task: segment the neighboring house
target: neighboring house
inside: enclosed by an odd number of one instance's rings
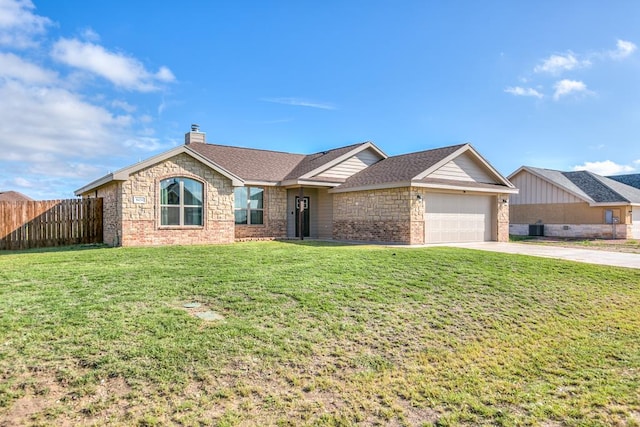
[[[28,201],[33,201],[33,199],[19,192],[13,191],[0,191],[0,202],[5,202]]]
[[[640,189],[640,174],[628,174],[626,175],[608,176],[608,179],[609,178],[627,185]]]
[[[433,242],[508,240],[508,196],[518,191],[468,144],[459,145],[398,156],[389,157],[370,141],[308,155],[208,144],[196,125],[185,136],[185,144],[146,160],[105,176],[77,190],[76,196],[104,198],[104,243],[123,246],[144,245],[226,243],[244,239],[282,239],[302,237],[326,239],[414,244]]]
[[[516,235],[540,235],[558,237],[583,238],[640,238],[640,190],[615,180],[586,171],[565,172],[554,170],[523,166],[507,177],[521,192],[510,195],[510,233]]]

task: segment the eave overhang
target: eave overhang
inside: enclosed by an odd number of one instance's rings
[[[180,154],[186,154],[197,160],[212,169],[231,180],[232,186],[244,186],[243,180],[185,145],[183,145],[167,151],[130,166],[123,168],[115,172],[106,175],[77,190],[73,193],[77,196],[87,193],[113,181],[126,181],[132,174],[166,160]]]

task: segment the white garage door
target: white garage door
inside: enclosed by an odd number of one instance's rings
[[[441,194],[427,194],[425,198],[426,203],[425,224],[425,243],[432,243],[469,242],[493,240],[494,230],[493,222],[494,196]]]
[[[636,206],[635,206],[633,207],[632,208],[632,238],[636,239],[640,239],[640,207]]]

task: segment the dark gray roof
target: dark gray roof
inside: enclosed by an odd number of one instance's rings
[[[581,189],[592,199],[597,203],[618,202],[627,202],[630,201],[596,178],[595,174],[587,171],[576,171],[574,172],[561,172],[564,176]]]
[[[526,166],[524,168],[540,176],[566,190],[591,203],[640,203],[640,189],[638,189],[606,177],[587,171],[581,171],[567,172]]]
[[[626,175],[608,176],[608,178],[627,185],[640,189],[640,174],[628,174]]]
[[[368,186],[389,183],[410,181],[415,177],[467,144],[461,144],[452,146],[418,152],[389,157],[376,163],[348,178],[339,188],[347,188]]]

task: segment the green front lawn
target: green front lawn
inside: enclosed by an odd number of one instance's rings
[[[410,249],[313,243],[260,242],[220,246],[103,249],[0,253],[0,425],[358,425],[640,425],[640,271],[444,247]],[[210,309],[225,319],[206,321],[194,315]],[[202,304],[197,308],[184,308],[190,301]]]

